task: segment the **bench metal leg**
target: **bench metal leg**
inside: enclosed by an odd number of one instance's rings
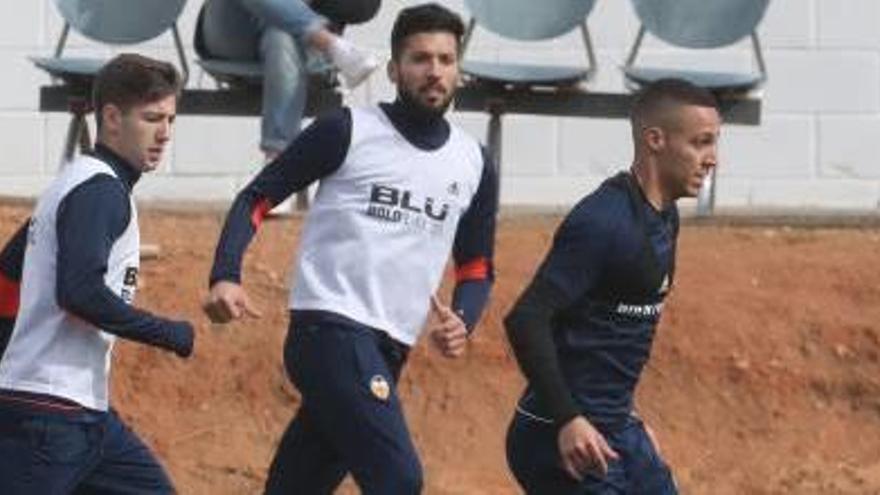
[[[79,146],[80,152],[88,152],[92,151],[92,142],[90,134],[90,130],[85,115],[80,115],[81,122],[79,140]]]
[[[492,105],[489,109],[490,117],[487,134],[487,146],[492,162],[496,169],[496,208],[500,200],[502,145],[502,114],[501,109]]]
[[[697,199],[697,210],[696,212],[698,217],[707,217],[713,214],[715,202],[716,176],[716,168],[712,168],[708,175],[705,177],[704,182]]]
[[[82,130],[86,125],[84,116],[79,114],[73,114],[69,123],[66,135],[62,158],[59,164],[59,171],[67,163],[73,159],[82,141]]]
[[[92,144],[86,116],[91,110],[90,101],[79,97],[69,98],[67,103],[71,118],[65,139],[65,143],[62,156],[59,165],[59,170],[75,157],[78,150],[82,152],[91,150]]]

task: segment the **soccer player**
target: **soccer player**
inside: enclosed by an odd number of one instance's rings
[[[679,222],[675,200],[697,195],[705,176],[716,166],[720,120],[714,97],[702,89],[680,80],[661,80],[637,95],[631,113],[634,160],[630,169],[611,178],[577,204],[560,225],[546,259],[505,320],[506,331],[528,386],[516,409],[507,437],[508,462],[517,480],[528,494],[643,494],[660,495],[677,493],[671,472],[659,454],[653,436],[634,412],[633,394],[649,354],[664,300],[674,281],[676,244]]]
[[[476,140],[445,120],[444,113],[452,99],[459,73],[458,53],[464,28],[459,16],[434,3],[402,9],[391,33],[392,57],[387,70],[398,91],[396,102],[361,108],[346,108],[318,119],[240,193],[230,211],[215,255],[206,310],[213,321],[222,322],[257,312],[240,285],[242,255],[268,209],[318,179],[320,184],[303,232],[290,301],[291,323],[284,351],[285,369],[302,394],[302,405],[281,440],[269,473],[265,493],[331,493],[349,471],[365,495],[420,493],[423,473],[403,416],[396,384],[410,348],[418,339],[430,310],[436,315],[426,332],[446,357],[462,355],[469,335],[480,315],[491,288],[497,186],[495,170]],[[432,298],[440,282],[451,249],[458,279],[450,308]]]
[[[191,323],[162,318],[130,306],[136,291],[139,262],[139,231],[136,208],[130,192],[142,174],[156,169],[170,140],[181,77],[172,65],[136,55],[120,55],[109,62],[96,76],[93,95],[98,131],[95,150],[68,163],[40,198],[28,225],[23,251],[24,234],[16,236],[4,254],[4,274],[21,274],[20,307],[8,307],[15,322],[0,368],[0,494],[115,493],[174,493],[172,482],[146,445],[124,424],[110,406],[108,387],[114,339],[119,337],[163,348],[185,357],[192,353],[194,333]],[[15,293],[14,283],[9,282],[7,294]]]

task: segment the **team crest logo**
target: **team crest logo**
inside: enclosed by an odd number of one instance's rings
[[[370,390],[373,395],[380,400],[387,401],[390,395],[390,386],[387,380],[381,375],[374,375],[370,381]]]

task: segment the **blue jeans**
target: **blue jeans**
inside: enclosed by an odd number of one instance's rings
[[[307,68],[305,50],[307,36],[323,28],[327,23],[326,19],[313,11],[301,0],[208,0],[204,6],[203,29],[203,45],[212,57],[229,60],[244,61],[262,61],[264,74],[260,147],[265,151],[281,151],[299,134],[307,96]]]
[[[331,494],[350,471],[364,495],[411,495],[420,493],[422,486],[422,468],[409,434],[396,390],[397,379],[406,358],[406,348],[383,333],[362,325],[333,322],[300,323],[292,324],[285,347],[285,364],[290,377],[301,392],[302,402],[300,409],[284,434],[270,468],[265,493],[271,495],[299,493],[304,495]]]
[[[530,495],[552,494],[557,495],[674,495],[678,493],[670,469],[657,453],[640,420],[635,418],[621,429],[602,433],[610,445],[620,456],[619,460],[610,462],[608,472],[604,478],[590,473],[580,482],[570,477],[562,468],[557,444],[558,428],[554,425],[540,422],[516,412],[507,433],[507,452],[508,464],[521,487]]]
[[[174,494],[172,483],[164,470],[146,446],[118,417],[115,412],[101,412],[85,410],[64,413],[29,406],[3,399],[0,403],[0,493],[5,495],[122,494]]]

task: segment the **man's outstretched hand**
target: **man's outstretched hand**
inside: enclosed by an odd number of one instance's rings
[[[207,299],[203,304],[203,310],[213,323],[226,323],[246,316],[260,318],[262,314],[250,301],[244,289],[237,283],[226,281],[218,281],[211,288]]]

